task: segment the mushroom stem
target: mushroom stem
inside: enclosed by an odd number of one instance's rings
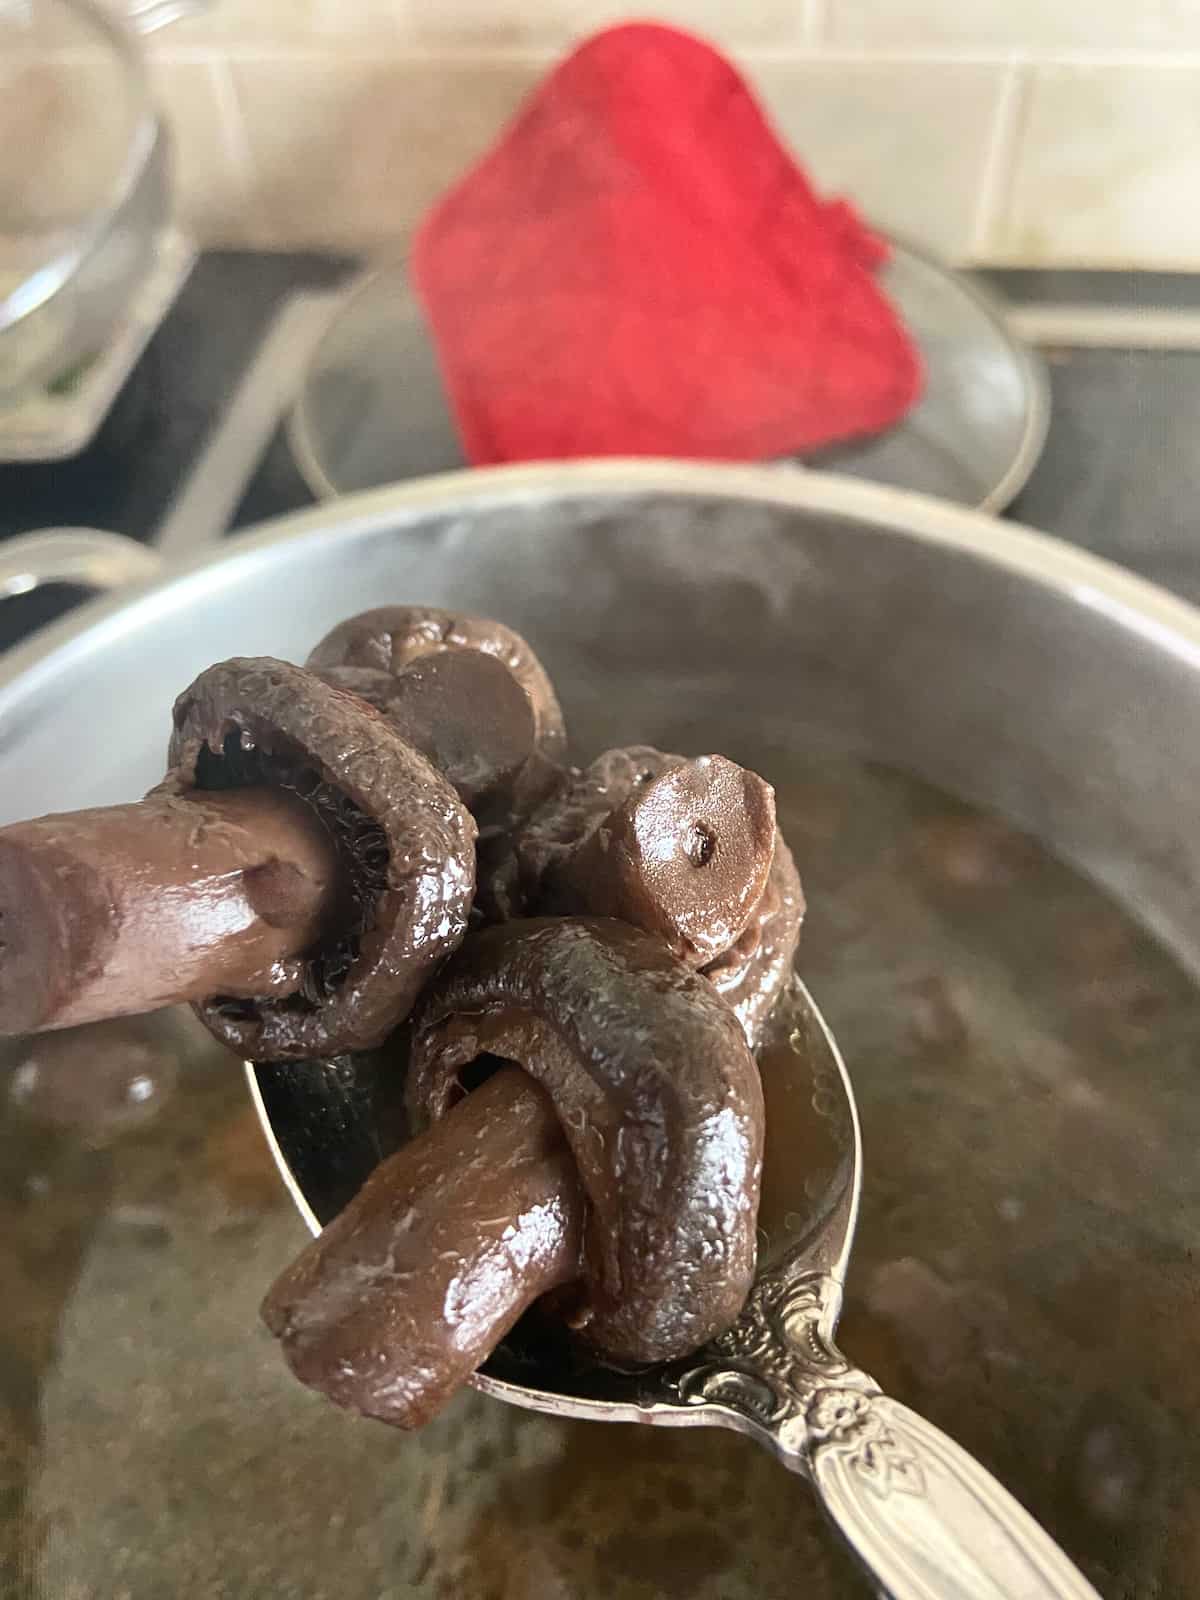
[[[407,1429],[419,1426],[438,1413],[537,1298],[579,1278],[585,1203],[574,1164],[549,1096],[520,1069],[504,1066],[439,1121],[382,1163],[347,1207],[277,1280],[263,1303],[262,1314],[297,1378],[343,1406]]]
[[[42,817],[0,829],[0,1035],[74,1026],[210,996],[283,996],[299,986],[302,953],[317,943],[335,905],[339,875],[334,847],[323,825],[307,803],[282,789],[249,789],[152,796],[143,802]]]

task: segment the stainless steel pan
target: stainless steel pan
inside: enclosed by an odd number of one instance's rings
[[[1200,835],[1193,801],[1200,788],[1200,625],[1194,609],[1110,564],[1018,527],[922,498],[829,476],[676,464],[614,462],[557,467],[524,467],[434,478],[341,501],[282,519],[146,591],[93,604],[6,658],[0,668],[0,819],[134,796],[158,779],[172,696],[214,658],[265,652],[298,659],[334,620],[393,595],[490,612],[535,639],[581,728],[625,694],[650,718],[654,700],[684,694],[745,705],[747,717],[800,741],[814,734],[1002,812],[1109,887],[1200,972]]]
[[[165,581],[87,606],[0,664],[0,818],[137,796],[160,776],[171,698],[213,658],[265,651],[299,658],[337,617],[394,596],[492,612],[528,634],[554,674],[581,751],[634,737],[742,756],[778,783],[813,892],[801,962],[837,1031],[859,1087],[869,1182],[845,1316],[847,1346],[1006,1480],[1104,1594],[1165,1597],[1191,1593],[1200,1474],[1194,1352],[1200,1329],[1196,990],[1128,922],[1130,913],[1200,975],[1200,614],[1108,564],[1022,529],[917,497],[813,474],[610,463],[447,476],[323,506],[258,531]],[[202,1594],[329,1590],[360,1600],[399,1588],[431,1595],[695,1593],[701,1600],[861,1594],[792,1490],[741,1440],[612,1429],[521,1413],[474,1394],[413,1439],[334,1415],[289,1381],[254,1315],[265,1283],[300,1244],[302,1231],[267,1163],[236,1069],[179,1040],[186,1021],[171,1013],[161,1040],[181,1075],[174,1099],[105,1161],[62,1134],[49,1154],[11,1111],[0,1115],[9,1241],[31,1275],[0,1316],[0,1404],[29,1515],[0,1515],[0,1548],[15,1535],[46,1594],[93,1587]],[[988,885],[961,841],[997,838],[893,768],[1007,815],[1108,889],[1119,908],[1010,835]],[[95,1043],[77,1041],[79,1085],[95,1080]],[[70,1040],[53,1063],[72,1111]]]

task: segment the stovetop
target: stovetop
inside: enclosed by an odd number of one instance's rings
[[[153,339],[95,441],[82,455],[62,463],[0,467],[0,539],[49,527],[86,526],[122,532],[146,543],[154,537],[173,495],[285,300],[297,291],[332,287],[355,270],[355,262],[326,256],[228,252],[203,255],[171,313]],[[1200,497],[1200,350],[1047,350],[1053,395],[1051,427],[1044,456],[1008,515],[1117,561],[1200,603],[1200,550],[1194,511]],[[1013,300],[1046,303],[1176,307],[1200,314],[1200,277],[1143,274],[999,273],[991,281]],[[275,433],[231,521],[234,531],[311,502],[281,432]],[[78,602],[78,590],[46,589],[0,603],[0,650]]]

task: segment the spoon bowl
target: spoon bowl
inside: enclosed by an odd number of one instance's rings
[[[852,1084],[836,1040],[804,984],[796,976],[779,1004],[758,1052],[767,1112],[757,1278],[739,1321],[719,1338],[683,1360],[635,1369],[618,1368],[583,1355],[571,1341],[518,1326],[471,1380],[479,1390],[520,1407],[560,1416],[683,1427],[720,1426],[749,1435],[770,1449],[786,1467],[809,1478],[825,1511],[883,1594],[906,1600],[1096,1600],[1096,1592],[1049,1536],[980,1464],[925,1419],[882,1394],[873,1379],[846,1360],[834,1342],[859,1206],[863,1167],[860,1123]],[[403,1136],[395,1063],[361,1057],[296,1064],[246,1064],[249,1089],[280,1174],[311,1232],[320,1233]]]

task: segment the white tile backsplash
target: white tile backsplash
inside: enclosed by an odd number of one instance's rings
[[[1197,267],[1200,257],[1200,66],[1160,67],[1038,68],[1031,79],[1023,137],[1012,178],[1010,204],[987,245],[990,258],[1016,262],[1048,260],[1090,266],[1136,266],[1146,261],[1165,268]]]
[[[408,36],[408,0],[341,0],[309,0],[313,7],[314,31],[320,34],[349,39],[370,37],[383,49]]]
[[[246,46],[271,48],[301,45],[312,39],[316,28],[317,7],[325,0],[210,0],[196,15],[181,19],[148,35],[146,42],[150,55],[173,57],[203,49]],[[353,10],[359,0],[342,0]]]
[[[754,75],[771,117],[823,192],[851,196],[867,216],[884,228],[908,236],[952,259],[960,260],[970,252],[1005,68],[1001,65],[917,64],[902,70],[884,63],[817,60],[762,64]]]
[[[154,58],[151,62],[151,86],[159,103],[169,107],[173,144],[173,169],[178,211],[187,229],[202,239],[240,234],[244,228],[249,206],[249,172],[231,100],[230,68],[223,60],[178,60]]]
[[[487,146],[538,77],[537,68],[504,62],[430,61],[358,55],[348,57],[244,59],[233,62],[234,82],[244,121],[254,179],[253,198],[258,237],[266,243],[397,250],[423,211]]]
[[[656,16],[709,36],[734,59],[762,94],[775,121],[823,190],[850,195],[870,218],[955,261],[1200,268],[1200,214],[1195,206],[1200,145],[1200,0],[736,0],[661,0]],[[628,14],[609,0],[250,0],[215,0],[208,14],[154,36],[155,84],[178,133],[183,210],[203,240],[378,249],[407,234],[425,206],[495,137],[525,91],[573,41]]]
[[[831,42],[869,51],[892,47],[931,53],[948,48],[986,50],[1000,48],[1035,53],[1067,49],[1089,50],[1200,49],[1200,0],[828,0],[827,33]]]
[[[726,48],[751,47],[795,47],[805,39],[808,24],[805,0],[755,0],[751,3],[730,3],[726,0],[662,0],[644,14],[615,0],[537,0],[536,4],[504,5],[488,0],[394,0],[401,12],[401,34],[416,44],[463,46],[470,49],[563,48],[595,31],[642,15],[699,33]]]
[[[806,25],[804,0],[663,0],[644,11],[608,0],[574,0],[578,15],[579,31],[588,31],[635,17],[650,17],[703,35],[724,48],[755,46],[795,47],[801,43]]]

